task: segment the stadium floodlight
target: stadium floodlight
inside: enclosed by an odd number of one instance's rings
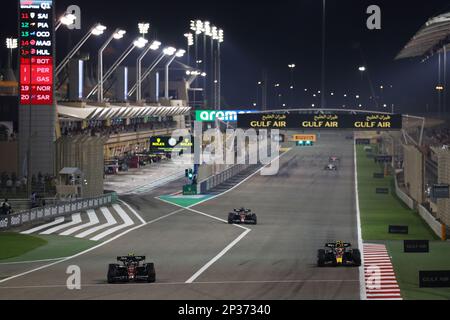
[[[156,40],[152,42],[150,46],[150,49],[154,51],[158,50],[160,48],[161,44],[162,43]]]
[[[138,26],[139,32],[142,36],[144,38],[146,34],[148,34],[150,28],[150,24],[148,23],[139,23]]]
[[[209,21],[205,21],[204,24],[204,32],[206,36],[212,36],[212,30],[211,25]]]
[[[67,55],[60,63],[57,67],[55,71],[55,75],[58,76],[60,73],[72,58],[79,50],[86,41],[93,35],[98,36],[102,35],[107,28],[107,27],[99,23],[97,23],[89,30],[77,44]]]
[[[221,29],[218,30],[219,43],[223,43],[224,41],[224,31]]]
[[[192,33],[185,33],[184,36],[185,37],[187,38],[188,46],[193,46],[194,44],[194,38]]]
[[[7,48],[12,50],[13,49],[17,49],[18,47],[18,39],[14,38],[7,38],[6,40],[6,44]]]
[[[163,49],[163,53],[168,56],[171,56],[175,54],[177,50],[173,47],[167,47]]]
[[[212,26],[211,31],[212,36],[213,40],[219,40],[219,35],[218,28],[216,26]]]
[[[55,28],[56,32],[61,26],[62,25],[69,26],[75,23],[77,17],[74,14],[66,12],[59,20],[56,25]]]
[[[182,49],[177,50],[176,48],[172,47],[168,47],[163,50],[164,54],[168,56],[172,56],[165,65],[165,99],[169,101],[169,67],[174,60],[179,57],[183,57],[186,51]]]
[[[202,72],[201,75],[202,77],[206,77],[207,76],[206,72]]]
[[[366,71],[366,67],[365,66],[361,66],[357,69],[362,72]]]
[[[103,77],[102,81],[103,83],[107,80],[112,76],[114,72],[120,65],[130,54],[135,48],[143,48],[148,42],[149,41],[141,37],[139,37],[139,38],[133,41],[132,43],[121,55],[112,65],[106,72]],[[86,98],[89,99],[93,94],[97,92],[99,88],[99,84],[96,84],[91,90],[89,93]]]
[[[98,102],[103,102],[103,82],[104,84],[103,77],[103,53],[106,48],[111,42],[114,39],[118,40],[124,38],[122,37],[126,34],[126,30],[116,29],[114,32],[101,47],[98,52],[98,78],[97,85],[99,89],[97,92],[97,98]]]
[[[117,40],[122,39],[123,37],[126,33],[126,31],[124,30],[115,30],[117,31],[113,34],[113,38]]]
[[[186,52],[185,50],[181,49],[180,49],[176,52],[175,56],[176,54],[176,57],[183,57]]]
[[[294,64],[289,64],[288,67],[292,69],[293,69],[297,66]]]
[[[159,49],[161,45],[161,41],[154,40],[139,56],[136,63],[137,72],[136,75],[136,85],[135,83],[136,91],[136,101],[139,102],[142,100],[142,62],[144,58],[148,53],[150,50],[155,51]],[[157,59],[156,64],[159,63],[159,59],[163,59],[161,58],[165,56],[160,54],[160,58]],[[130,96],[134,91],[134,87],[133,87],[128,94]],[[151,69],[154,68],[155,64],[156,63],[153,63]]]
[[[142,37],[140,37],[133,42],[134,46],[140,48],[144,48],[148,42],[148,40]]]

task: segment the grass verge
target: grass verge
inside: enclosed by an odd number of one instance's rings
[[[450,270],[450,242],[441,242],[416,211],[411,210],[396,196],[393,177],[386,177],[382,179],[375,179],[372,174],[383,172],[382,167],[374,162],[372,158],[368,158],[363,146],[357,146],[357,160],[358,182],[362,235],[364,242],[371,241],[385,244],[390,254],[403,299],[414,300],[450,300],[450,288],[419,288],[419,271],[444,270]],[[403,253],[403,240],[430,240],[430,253]],[[409,235],[388,234],[388,225],[409,225]],[[391,192],[387,195],[375,194],[376,188],[389,188]]]
[[[397,198],[394,187],[394,177],[389,176],[382,179],[374,179],[373,173],[382,173],[383,171],[379,164],[376,164],[372,158],[368,158],[364,150],[364,146],[357,146],[357,160],[359,199],[360,205],[362,234],[363,240],[405,240],[410,239],[433,240],[437,240],[437,237],[417,212],[412,211]],[[393,234],[389,234],[388,229],[390,225],[407,225],[409,228],[409,235]],[[390,194],[376,194],[376,188],[389,188]]]
[[[0,262],[2,263],[26,261],[30,261],[60,258],[70,256],[90,248],[98,244],[98,242],[70,237],[56,236],[52,235],[42,236],[32,236],[13,233],[0,233]]]
[[[0,260],[4,260],[13,258],[19,256],[23,255],[38,248],[46,245],[47,241],[41,238],[33,236],[25,235],[14,233],[5,232],[0,234]]]

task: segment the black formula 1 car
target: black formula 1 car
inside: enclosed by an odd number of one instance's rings
[[[127,256],[121,256],[117,257],[117,261],[122,262],[122,265],[118,264],[109,264],[107,278],[108,283],[125,282],[155,282],[156,278],[154,263],[144,263],[146,256],[141,256],[129,255]]]
[[[255,213],[252,213],[250,209],[241,208],[239,209],[234,209],[232,213],[231,211],[228,216],[228,223],[231,224],[251,224],[256,225],[257,223],[257,217]]]
[[[337,165],[332,163],[329,164],[324,167],[324,170],[331,171],[337,171],[338,169]]]
[[[351,243],[345,243],[341,241],[337,241],[325,244],[325,249],[318,249],[318,267],[331,266],[335,267],[338,266],[361,266],[361,254],[359,249],[352,249]]]

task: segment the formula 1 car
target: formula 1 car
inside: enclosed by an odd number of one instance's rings
[[[252,213],[250,209],[241,208],[239,209],[233,209],[233,212],[230,212],[228,216],[228,223],[231,224],[252,224],[256,225],[257,223],[257,217],[255,213]]]
[[[117,261],[122,262],[122,265],[118,264],[109,264],[107,278],[108,283],[125,282],[155,282],[156,277],[155,272],[154,263],[143,263],[147,257],[143,256],[127,255],[129,256],[121,256],[117,257]]]
[[[330,164],[331,163],[338,162],[340,161],[340,158],[336,156],[331,156],[329,159]]]
[[[337,165],[336,165],[332,163],[328,164],[327,166],[325,166],[324,170],[332,171],[336,171],[338,170]]]
[[[361,266],[361,254],[359,249],[352,249],[351,243],[345,243],[341,241],[334,242],[325,244],[325,249],[318,249],[318,266],[323,267],[329,265],[334,267],[339,266]]]

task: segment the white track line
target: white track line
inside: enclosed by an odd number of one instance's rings
[[[119,215],[124,222],[124,224],[119,225],[113,228],[111,228],[100,234],[90,239],[90,240],[94,241],[98,241],[102,239],[111,234],[123,229],[131,226],[135,224],[134,223],[133,221],[119,205],[115,204],[114,203],[113,207]]]
[[[81,216],[80,213],[75,213],[74,215],[73,213],[71,217],[73,221],[59,225],[44,231],[39,234],[43,235],[49,235],[53,233],[57,232],[68,227],[70,227],[78,224],[82,222]]]
[[[199,276],[224,255],[241,240],[252,230],[249,229],[245,231],[240,235],[232,242],[227,246],[218,254],[201,268],[190,278],[185,282],[187,283],[191,283],[195,281]]]
[[[60,233],[61,236],[68,236],[73,234],[83,229],[94,226],[98,224],[99,224],[99,220],[95,212],[95,210],[89,210],[88,209],[87,214],[89,218],[89,222],[85,224],[80,225]]]
[[[66,257],[63,257],[59,258],[45,259],[39,260],[21,261],[12,262],[8,262],[0,263],[0,265],[11,265],[26,264],[30,264],[42,262],[47,262],[60,260],[65,258]]]
[[[157,222],[171,216],[183,211],[185,209],[179,209],[166,215],[160,217],[141,225],[134,227],[123,232],[122,233],[111,238],[106,241],[102,242],[96,246],[90,248],[74,255],[43,266],[38,267],[28,271],[0,280],[0,283],[4,283],[13,279],[18,278],[37,271],[45,269],[64,262],[78,257],[95,250],[118,239],[123,236],[131,232],[141,228],[147,225],[149,225]]]
[[[354,140],[354,175],[355,179],[354,183],[355,187],[355,199],[357,218],[358,246],[360,250],[361,254],[361,265],[359,268],[360,290],[360,300],[367,300],[365,281],[364,258],[364,249],[362,237],[361,220],[360,214],[359,193],[358,182],[357,161],[356,138]]]
[[[25,231],[21,232],[21,234],[26,234],[26,235],[34,233],[47,228],[64,222],[64,217],[62,217],[55,219],[53,222],[42,225]]]
[[[246,230],[234,240],[219,253],[208,262],[186,281],[186,283],[191,283],[193,282],[212,265],[224,255],[240,241],[252,230],[243,226],[233,224],[235,227],[239,227]],[[268,166],[272,164],[272,162],[276,161],[289,152],[291,149],[279,155],[268,164],[264,166],[252,174],[247,177],[231,188],[215,196],[206,199],[200,202],[190,206],[185,209],[211,218],[219,221],[226,222],[227,221],[199,211],[190,208],[205,202],[223,195],[233,190],[247,181]]]
[[[105,224],[89,229],[75,236],[77,238],[84,238],[96,232],[112,226],[117,224],[117,222],[114,218],[110,212],[106,207],[99,208],[107,221]]]
[[[119,200],[119,202],[126,206],[141,222],[141,223],[145,224],[146,222],[131,206],[127,203],[121,200]]]

